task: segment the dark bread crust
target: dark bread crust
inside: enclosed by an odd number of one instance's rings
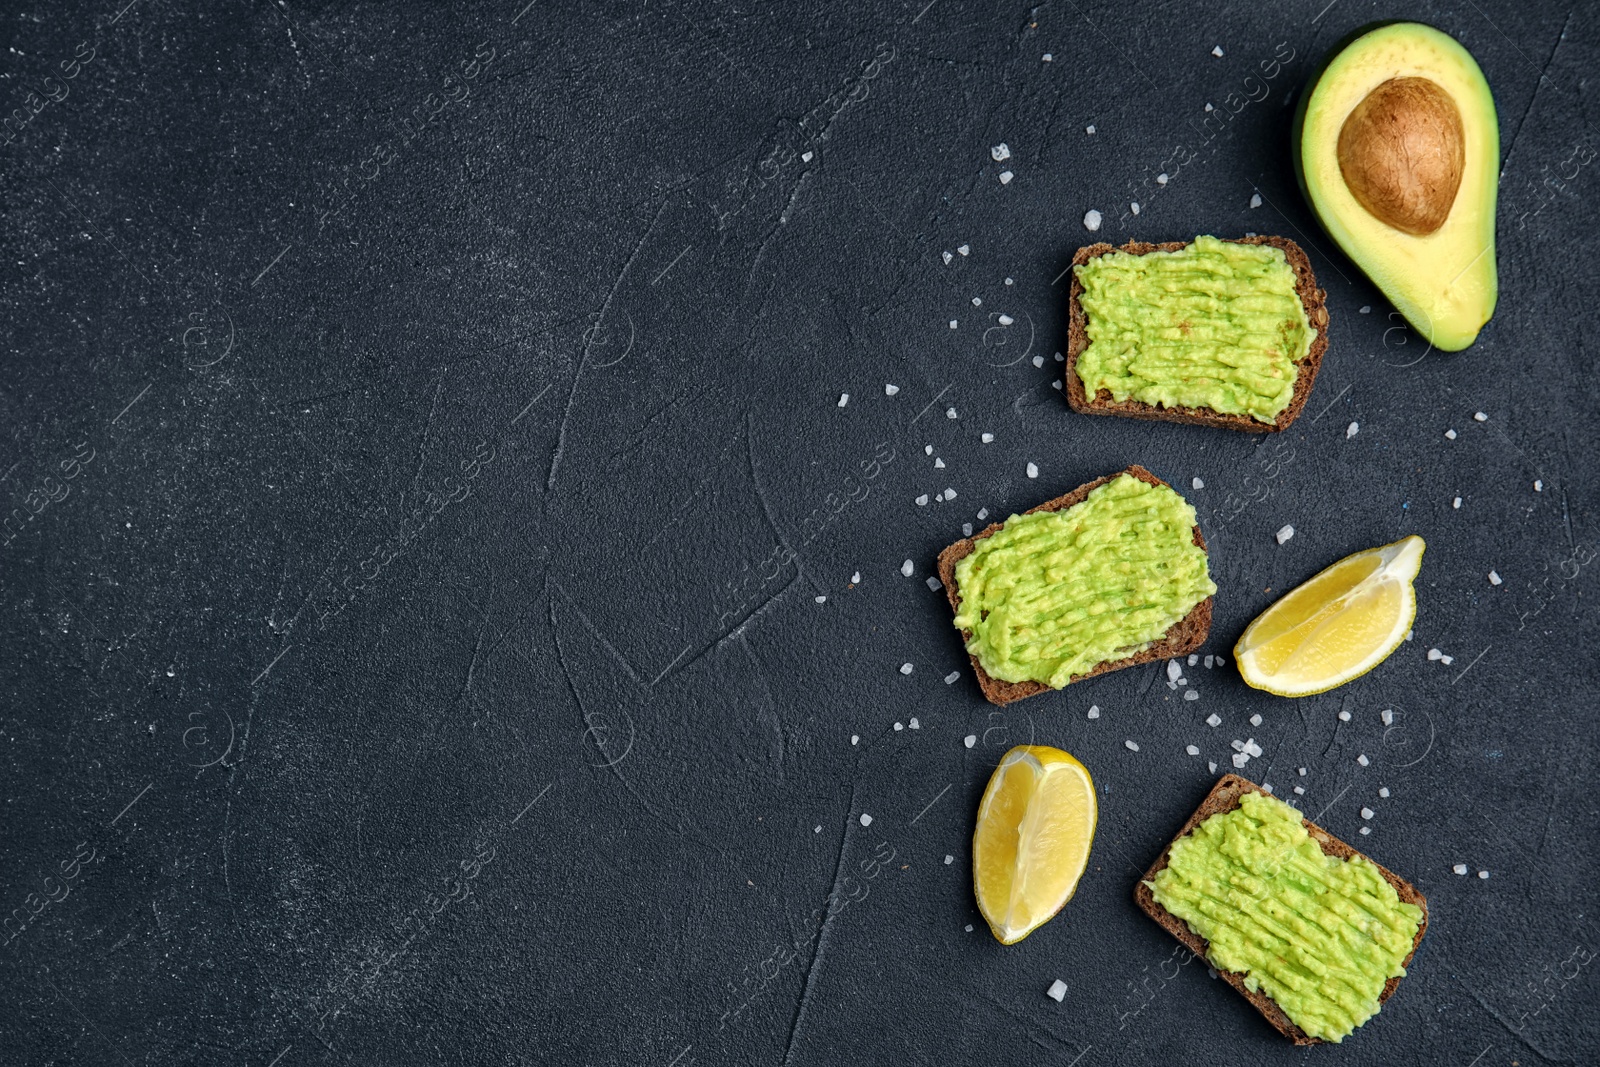
[[[1185,655],[1198,649],[1208,637],[1214,598],[1207,597],[1167,631],[1162,640],[1143,651],[1122,659],[1099,663],[1083,674],[1072,676],[1067,684],[1100,674],[1156,660]],[[974,535],[948,546],[938,555],[938,572],[953,611],[958,611],[961,601],[955,573],[956,564],[973,551],[977,540],[991,536],[1003,527],[1005,523],[994,523]],[[984,696],[992,703],[1002,705],[1036,694],[1053,691],[1053,687],[1039,682],[1006,682],[989,676],[975,655],[969,653],[969,658]],[[1082,502],[1092,490],[1125,473],[1151,485],[1171,487],[1142,467],[1134,464],[1123,471],[1102,477],[1028,510],[1025,514],[1064,510]],[[1204,553],[1206,545],[1197,524],[1193,529],[1193,541]],[[963,629],[963,642],[969,642],[973,634]]]
[[[1428,926],[1428,905],[1425,896],[1410,883],[1302,817],[1303,825],[1325,854],[1347,860],[1359,854],[1374,866],[1396,891],[1400,900],[1418,906],[1423,914],[1411,950],[1401,965],[1409,966]],[[1157,903],[1147,885],[1168,863],[1172,846],[1170,842],[1135,887],[1134,898],[1141,909],[1198,956],[1205,958],[1208,943],[1182,920]],[[1239,775],[1227,774],[1219,780],[1173,839],[1173,843],[1188,834],[1208,817],[1236,809],[1244,792],[1266,792]],[[1243,975],[1216,968],[1219,976],[1246,998],[1278,1031],[1298,1045],[1326,1044],[1323,1039],[1312,1037],[1295,1025],[1278,1005],[1262,991],[1252,992],[1246,988]],[[1394,993],[1401,978],[1390,977],[1378,999],[1381,1005]]]
[[[1076,372],[1077,358],[1088,347],[1087,316],[1081,304],[1082,286],[1073,269],[1069,300],[1069,343],[1065,366],[1064,390],[1071,408],[1078,413],[1127,417],[1233,429],[1254,433],[1283,431],[1299,416],[1309,397],[1328,343],[1328,317],[1325,291],[1318,288],[1311,264],[1302,249],[1290,239],[1272,235],[1227,240],[1231,243],[1275,246],[1283,251],[1296,277],[1296,290],[1315,333],[1307,356],[1296,362],[1297,374],[1292,400],[1271,424],[1246,415],[1227,414],[1204,408],[1164,407],[1133,400],[1115,401],[1108,390],[1100,389],[1093,400],[1087,397],[1084,384]],[[1108,252],[1121,251],[1137,255],[1176,251],[1192,242],[1168,242],[1159,244],[1131,241],[1118,248],[1104,242],[1079,249],[1071,261],[1074,268]]]

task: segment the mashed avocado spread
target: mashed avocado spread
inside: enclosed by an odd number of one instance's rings
[[[1178,251],[1138,255],[1112,251],[1076,267],[1090,343],[1078,357],[1075,368],[1089,399],[1105,388],[1117,402],[1131,400],[1168,407],[1206,408],[1271,423],[1292,402],[1298,362],[1308,354],[1314,334],[1296,290],[1296,277],[1281,249],[1267,245],[1237,244],[1202,235]]]
[[[1035,681],[1059,688],[1101,662],[1124,658],[1148,647],[1216,589],[1209,577],[1205,553],[1193,543],[1194,509],[1173,490],[1123,474],[1091,491],[1081,503],[1064,510],[1011,516],[995,535],[977,539],[973,551],[955,565],[960,601],[955,626],[972,634],[966,645],[990,676],[1008,682]]]
[[[1379,1011],[1379,998],[1388,978],[1406,974],[1402,962],[1411,951],[1422,913],[1419,907],[1403,902],[1374,865],[1359,856],[1346,860],[1326,855],[1303,827],[1300,813],[1280,800],[1254,792],[1242,795],[1240,808],[1210,817],[1172,846],[1168,864],[1149,884],[1154,899],[1209,942],[1208,959],[1216,967],[1243,974],[1247,989],[1265,992],[1306,1034],[1337,1043]]]

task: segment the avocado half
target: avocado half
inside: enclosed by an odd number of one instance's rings
[[[1390,22],[1362,28],[1335,47],[1300,99],[1293,130],[1293,163],[1303,192],[1327,232],[1431,345],[1451,352],[1470,346],[1495,309],[1498,289],[1495,246],[1499,140],[1497,112],[1489,85],[1471,54],[1441,30],[1414,22]]]

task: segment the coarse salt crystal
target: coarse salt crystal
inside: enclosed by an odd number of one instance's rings
[[[1026,469],[1027,478],[1034,479],[1038,477],[1039,470],[1036,464],[1032,462],[1028,462]]]
[[[943,493],[943,498],[947,501],[955,499],[957,497],[957,493],[953,488],[947,487]]]
[[[981,443],[986,444],[992,443],[994,440],[994,434],[989,432],[983,432],[980,437]]]
[[[957,408],[951,407],[946,410],[946,417],[949,419],[954,420],[958,418]]]
[[[1065,983],[1059,979],[1055,979],[1047,990],[1047,995],[1058,1002],[1062,1002],[1067,991],[1067,987]]]
[[[1491,570],[1488,575],[1488,579],[1491,585],[1498,586],[1504,582],[1495,570]]]
[[[847,405],[851,395],[847,393],[841,393],[837,406],[841,408]]]
[[[924,450],[926,455],[932,456],[933,452],[933,446],[930,444],[926,444]]]
[[[1102,223],[1102,215],[1097,209],[1091,209],[1084,214],[1083,223],[1086,229],[1090,231],[1098,231]],[[1093,132],[1092,126],[1089,132]]]
[[[971,301],[974,307],[982,307],[982,300],[980,297],[974,296]]]
[[[920,729],[919,719],[916,716],[909,719],[908,725],[911,729],[916,730]]]
[[[1182,676],[1182,667],[1176,659],[1168,661],[1166,667],[1167,676],[1169,680],[1175,681]]]
[[[1302,777],[1306,776],[1308,772],[1307,768],[1302,766],[1297,769],[1298,775]]]
[[[1037,368],[1041,368],[1044,364],[1044,356],[1035,356],[1032,360],[1033,365]]]
[[[1363,807],[1360,811],[1361,817],[1365,820],[1370,820],[1375,816],[1375,812],[1371,808]]]
[[[1368,758],[1365,754],[1359,754],[1356,761],[1360,766],[1364,767],[1368,766],[1370,762]]]
[[[1249,205],[1251,209],[1256,209],[1262,206],[1263,201],[1259,193],[1257,193],[1252,195]]]
[[[1253,757],[1258,757],[1263,755],[1263,751],[1259,745],[1255,743],[1253,738],[1249,738],[1246,742],[1244,751]]]
[[[821,833],[822,827],[820,824],[814,827],[814,833]]]
[[[1130,202],[1130,211],[1135,215],[1139,214],[1141,210],[1140,204],[1136,202]]]
[[[1192,701],[1200,699],[1200,694],[1194,690],[1187,690],[1184,694],[1184,699],[1187,701]]]
[[[953,684],[960,676],[960,671],[953,671],[945,676],[944,681],[946,685]]]
[[[1249,720],[1251,725],[1258,726],[1262,725],[1263,720],[1261,715],[1258,713],[1252,715]]]
[[[1011,157],[1011,152],[1008,145],[1003,142],[996,145],[991,148],[991,156],[994,161],[1001,162]]]
[[[943,262],[947,265],[953,261],[953,255],[948,250],[942,251]]]
[[[1444,436],[1449,440],[1455,440],[1457,437],[1457,432],[1453,429],[1448,429]]]
[[[1095,125],[1091,124],[1091,125],[1086,126],[1086,134],[1092,135],[1096,133],[1096,129]]]
[[[819,595],[815,597],[815,602],[819,604],[825,603],[827,599],[825,595]]]
[[[1380,714],[1381,721],[1386,725],[1392,725],[1394,718],[1392,709],[1384,709]]]
[[[1135,742],[1131,740],[1125,740],[1124,744],[1127,749],[1135,752],[1139,751],[1139,745]]]
[[[1303,786],[1297,785],[1293,787],[1293,792],[1297,795],[1305,795],[1305,790]]]
[[[1178,682],[1170,679],[1165,682],[1170,691],[1171,690],[1175,691],[1178,687]]]
[[[894,731],[898,732],[903,731],[904,727],[903,724],[897,721],[893,725]]]
[[[963,244],[957,248],[957,252],[964,257],[968,256],[970,253],[970,244]]]
[[[1444,666],[1450,666],[1454,661],[1452,656],[1447,654],[1441,656],[1440,661]]]
[[[1542,480],[1535,480],[1533,487],[1536,492],[1542,492],[1543,488]]]
[[[913,663],[907,662],[902,664],[899,670],[902,675],[910,675],[914,671]]]
[[[1353,421],[1348,426],[1345,435],[1347,439],[1353,438],[1359,432],[1360,426],[1359,422]]]
[[[1234,739],[1230,742],[1230,746],[1237,751],[1244,751],[1245,747],[1245,742],[1239,739]]]
[[[999,178],[1001,184],[1009,184],[1014,177],[1013,171],[1007,170],[1000,173]]]
[[[910,577],[914,572],[914,564],[912,559],[908,558],[903,563],[900,569],[900,573],[906,577]]]
[[[963,740],[964,746],[969,749],[973,748],[977,741],[977,735],[967,735]]]
[[[936,591],[942,588],[942,581],[937,577],[931,576],[925,580],[928,588],[933,591]]]
[[[1488,415],[1482,411],[1478,411],[1473,416],[1474,420],[1480,422],[1486,422],[1488,419]]]
[[[919,506],[925,506],[929,500],[928,494],[921,494],[915,499],[915,503]]]
[[[953,319],[949,321],[949,327],[952,331],[958,328],[958,320]]]
[[[1087,718],[1092,719],[1096,719],[1100,717],[1100,710],[1098,705],[1091,705],[1087,713]]]
[[[1200,749],[1196,746],[1191,744],[1186,747],[1186,753],[1192,757],[1197,757],[1200,753]]]
[[[935,458],[934,469],[944,469],[946,465],[941,458]]]
[[[1163,172],[1157,175],[1156,180],[1158,184],[1164,186],[1170,181],[1170,177],[1167,173]]]
[[[1364,305],[1359,309],[1359,313],[1364,314],[1369,314],[1371,311],[1371,305]]]
[[[944,502],[945,498],[943,493],[941,492],[934,497],[936,502]]]
[[[1215,773],[1217,769],[1217,764],[1213,761],[1208,761],[1208,769],[1210,773]]]
[[[1274,792],[1273,786],[1269,783],[1263,783],[1261,787],[1264,792],[1270,795]]]
[[[1344,722],[1350,722],[1352,717],[1350,712],[1346,710],[1342,710],[1338,714],[1339,721]]]
[[[1041,58],[1043,62],[1049,62],[1053,61],[1053,55],[1050,53],[1044,53]]]
[[[1371,828],[1367,826],[1363,826],[1359,828],[1359,833],[1363,835],[1370,835],[1371,831]]]
[[[900,386],[893,384],[885,384],[885,394],[888,396],[892,396],[897,395],[900,390]]]
[[[851,584],[859,584],[861,581],[861,576],[859,571],[853,573],[851,580]]]
[[[1226,664],[1226,658],[1220,654],[1216,656],[1216,663],[1218,666],[1222,666]]]
[[[1488,879],[1490,876],[1490,872],[1487,870],[1479,870],[1476,876],[1480,879]]]
[[[953,863],[954,859],[953,855],[947,854],[944,858],[945,865],[950,865]]]
[[[1463,498],[1459,496],[1453,497],[1452,505],[1453,509],[1459,510],[1461,507]]]
[[[1198,654],[1189,654],[1187,661],[1187,666],[1195,666],[1199,662],[1199,658]]]
[[[1062,384],[1059,379],[1052,381],[1051,386],[1058,391],[1062,388]]]
[[[1220,45],[1217,45],[1211,51],[1212,55],[1219,58],[1223,57],[1224,53]]]
[[[801,158],[803,162],[809,163],[814,157],[814,152],[809,150],[802,154]]]
[[[1427,653],[1427,659],[1431,661],[1435,661],[1442,658],[1442,653],[1436,648],[1430,648]]]
[[[1193,489],[1198,490],[1203,489],[1205,485],[1204,481],[1199,477],[1194,477],[1191,484]]]
[[[861,825],[864,827],[870,826],[874,818],[870,814],[863,812],[860,816],[859,820]]]
[[[977,514],[977,519],[981,521],[987,518],[988,512],[987,508],[981,508]]]
[[[1235,769],[1244,767],[1248,762],[1250,757],[1247,753],[1241,752],[1236,752],[1232,757],[1232,762]]]
[[[1219,726],[1222,721],[1221,717],[1215,713],[1213,713],[1205,720],[1208,726],[1215,727]]]
[[[962,524],[963,537],[971,537],[973,530],[973,524],[969,522]]]
[[[1452,866],[1453,873],[1459,876],[1468,874],[1468,866],[1463,863],[1458,863]]]
[[[1276,542],[1280,545],[1284,544],[1294,536],[1295,530],[1293,526],[1286,524],[1276,532],[1275,536]]]
[[[1004,285],[1010,286],[1014,284],[1014,279],[1010,277],[1006,277],[1004,280]]]
[[[851,735],[851,742],[852,746],[858,745],[859,740],[859,735]]]
[[[1391,794],[1389,787],[1380,787],[1377,794],[1382,798],[1389,798]]]
[[[1013,324],[1015,320],[1010,316],[1006,314],[999,315],[997,320],[1000,325],[1004,326],[1008,326]]]

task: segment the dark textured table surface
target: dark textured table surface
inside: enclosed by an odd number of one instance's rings
[[[8,514],[0,560],[0,911],[0,1061],[9,1064],[403,1064],[1262,1063],[1592,1064],[1599,1060],[1596,765],[1597,349],[1600,33],[1593,8],[1310,0],[1283,5],[925,0],[890,5],[505,4],[10,3],[2,21],[0,481]],[[1208,653],[1223,653],[1271,599],[1345,553],[1415,533],[1427,538],[1414,639],[1369,676],[1324,696],[1289,702],[1245,688],[1232,667],[1187,667],[1189,701],[1153,663],[999,710],[982,700],[931,573],[934,556],[983,510],[998,518],[1136,461],[1178,485],[1197,507],[1220,592]],[[1476,54],[1498,97],[1500,310],[1471,350],[1433,353],[1316,227],[1288,166],[1294,96],[1328,45],[1378,16],[1433,21]],[[1265,751],[1244,770],[1421,887],[1434,922],[1400,992],[1342,1048],[1294,1049],[1132,905],[1134,881],[1249,736]],[[1278,232],[1304,243],[1328,295],[1333,341],[1304,417],[1280,436],[1074,416],[1058,390],[1066,263],[1081,243]],[[1069,908],[1020,946],[998,946],[974,909],[968,849],[977,798],[1003,750],[1029,740],[1070,749],[1094,772],[1102,813],[1090,869]]]

